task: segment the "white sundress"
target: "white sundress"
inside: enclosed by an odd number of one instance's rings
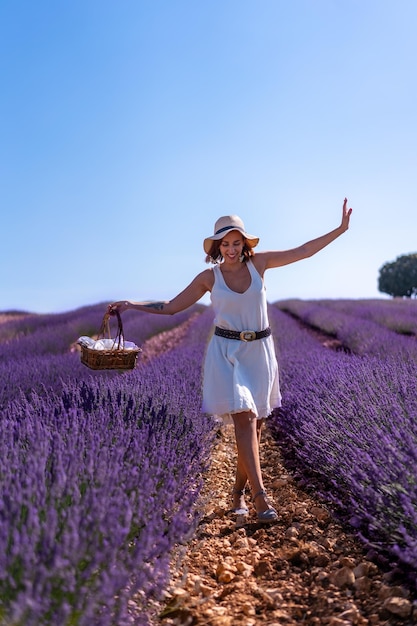
[[[223,419],[224,423],[232,423],[232,414],[250,410],[257,419],[269,417],[273,408],[281,406],[278,366],[272,336],[248,342],[221,337],[213,334],[208,345],[205,358],[203,382],[203,411]],[[247,264],[251,277],[251,284],[244,293],[235,292],[227,286],[219,265],[214,268],[214,283],[211,295],[211,300],[215,314],[214,324],[222,328],[238,331],[246,330],[261,331],[269,326],[265,285],[250,259]]]

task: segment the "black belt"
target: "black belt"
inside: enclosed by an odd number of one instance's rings
[[[254,340],[261,339],[267,337],[271,335],[271,328],[269,327],[261,331],[243,330],[245,331],[237,331],[225,329],[215,326],[214,334],[225,338],[245,341],[246,342],[250,342]]]

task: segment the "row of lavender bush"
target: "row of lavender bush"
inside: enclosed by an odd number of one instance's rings
[[[334,351],[322,346],[312,333],[280,310],[282,302],[271,308],[271,319],[277,338],[284,401],[283,408],[274,415],[270,425],[277,439],[286,443],[281,447],[300,477],[327,501],[333,503],[340,514],[354,526],[363,540],[381,559],[408,572],[415,585],[417,573],[417,480],[415,471],[417,456],[417,367],[412,352],[385,349],[383,356],[365,354],[361,356]],[[416,341],[398,336],[397,340]],[[364,320],[356,320],[359,329]]]
[[[170,553],[175,544],[185,540],[193,531],[198,518],[196,506],[203,474],[208,465],[214,430],[213,422],[200,414],[200,370],[211,318],[209,310],[195,318],[182,345],[129,372],[93,372],[80,364],[78,353],[70,352],[70,346],[80,335],[96,333],[103,313],[100,306],[58,316],[35,316],[9,322],[0,345],[0,373],[2,384],[0,444],[0,623],[16,626],[59,624],[63,626],[148,624],[148,600],[159,594],[168,581]],[[146,337],[187,320],[193,310],[179,316],[167,317],[136,314],[125,316],[125,337],[141,345]]]
[[[104,303],[61,314],[39,315],[28,315],[14,319],[12,315],[10,321],[0,324],[0,410],[6,405],[9,399],[17,397],[21,393],[28,395],[35,390],[39,391],[44,383],[58,391],[62,382],[73,376],[80,380],[91,376],[91,372],[81,365],[75,345],[77,338],[83,335],[96,336],[100,330],[105,310]],[[172,316],[147,315],[130,311],[123,314],[123,326],[125,338],[130,338],[141,346],[148,338],[164,330],[168,330],[182,323],[189,318],[192,313],[201,311],[202,307],[196,306],[186,312]],[[113,337],[117,330],[116,322],[111,320],[110,329]],[[100,377],[112,375],[101,371]]]
[[[329,308],[357,317],[370,320],[388,328],[400,334],[411,335],[417,335],[417,300],[406,298],[396,298],[388,300],[373,299],[355,300],[348,299],[344,300],[321,300],[321,304]]]
[[[417,359],[417,342],[404,335],[400,331],[407,319],[407,329],[412,328],[413,315],[415,320],[417,313],[417,301],[408,301],[407,306],[400,307],[395,301],[380,301],[372,304],[365,304],[358,300],[356,305],[344,305],[344,301],[337,301],[337,304],[330,304],[330,301],[306,301],[293,299],[280,302],[277,306],[282,310],[291,314],[303,322],[336,338],[347,348],[356,354],[363,355],[373,355],[381,357],[395,354],[399,357],[412,358]],[[391,307],[393,303],[395,308]]]

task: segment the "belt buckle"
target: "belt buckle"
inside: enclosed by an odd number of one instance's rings
[[[250,342],[256,339],[256,332],[251,330],[244,330],[246,331],[241,331],[239,336],[242,341],[246,342]]]

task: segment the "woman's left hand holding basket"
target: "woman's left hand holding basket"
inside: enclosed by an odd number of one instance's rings
[[[111,315],[115,315],[117,311],[121,314],[122,313],[130,308],[130,302],[126,300],[122,301],[117,301],[112,303],[108,305],[107,310],[108,314]]]

